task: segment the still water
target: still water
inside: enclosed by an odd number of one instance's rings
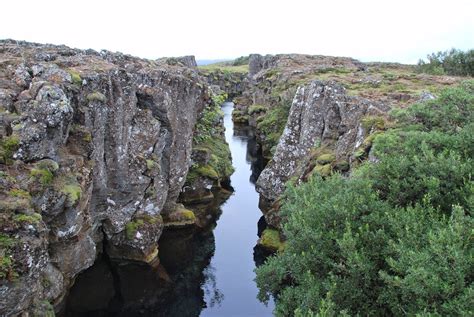
[[[230,147],[235,171],[231,178],[231,185],[235,191],[229,196],[218,195],[213,204],[204,207],[210,216],[209,225],[205,228],[194,228],[165,231],[159,241],[160,266],[153,268],[141,264],[121,263],[110,261],[105,255],[98,259],[94,265],[79,276],[66,301],[65,316],[163,316],[172,317],[201,316],[272,316],[273,301],[266,306],[256,299],[258,290],[254,281],[256,263],[262,263],[263,259],[261,253],[255,246],[257,239],[257,224],[261,216],[254,184],[264,166],[252,129],[248,127],[234,127],[231,116],[234,105],[229,102],[223,104],[225,132],[226,139]]]

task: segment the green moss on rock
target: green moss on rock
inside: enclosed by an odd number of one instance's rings
[[[20,141],[18,137],[13,135],[11,136],[3,137],[0,141],[0,163],[7,164],[11,164],[12,162],[14,153],[18,150]]]
[[[82,84],[82,79],[79,73],[76,71],[72,69],[69,69],[68,72],[71,76],[72,83],[78,86],[81,86]]]
[[[326,153],[328,154],[323,154],[317,157],[317,163],[323,165],[333,163],[331,162],[335,161],[336,157],[333,153]]]
[[[71,204],[71,205],[75,205],[77,202],[81,197],[82,193],[82,189],[79,184],[67,184],[69,185],[65,185],[60,191],[67,195],[68,199]]]
[[[134,239],[139,228],[141,226],[144,224],[144,220],[142,219],[136,219],[126,224],[125,228],[125,232],[127,239],[131,240]]]
[[[268,228],[263,231],[258,243],[263,247],[270,250],[274,251],[278,251],[280,252],[284,250],[285,248],[285,243],[281,238],[279,232],[275,229]]]
[[[93,102],[95,101],[103,103],[106,103],[107,101],[107,99],[105,95],[99,92],[94,92],[87,95],[87,99],[89,102]]]
[[[30,175],[36,179],[40,181],[41,184],[46,186],[51,184],[54,178],[54,176],[52,172],[50,170],[46,169],[35,168],[30,171]]]
[[[379,116],[365,116],[365,117],[361,119],[361,125],[368,131],[372,130],[373,129],[380,130],[384,130],[385,128],[385,120],[383,117]]]
[[[350,163],[345,160],[340,160],[342,161],[337,161],[334,166],[334,169],[341,172],[347,172],[350,168]]]
[[[218,180],[219,179],[219,175],[215,169],[212,166],[208,165],[204,165],[206,166],[201,166],[197,167],[196,172],[200,175],[214,180]]]
[[[326,177],[330,176],[332,171],[331,164],[327,164],[323,165],[317,165],[314,169],[314,171],[321,175],[321,176]]]
[[[232,113],[232,119],[234,123],[238,123],[242,124],[247,123],[249,119],[249,115],[244,111],[242,110],[234,109]]]
[[[157,164],[154,160],[148,159],[147,158],[146,163],[147,169],[151,171],[155,169],[157,165]]]
[[[267,107],[263,105],[260,105],[256,104],[258,105],[253,105],[248,108],[248,113],[251,115],[255,113],[264,112],[267,110]]]
[[[165,216],[164,217],[164,225],[167,227],[179,227],[193,225],[196,223],[196,217],[193,211],[186,208],[181,204],[178,204],[175,210],[169,214]]]
[[[42,219],[41,215],[37,213],[34,213],[30,215],[22,214],[18,214],[13,217],[13,219],[15,222],[31,224],[35,224],[39,223]]]
[[[40,161],[36,164],[37,169],[38,168],[41,169],[50,170],[48,171],[54,172],[58,170],[59,168],[59,164],[53,160],[49,159],[45,159]]]
[[[29,199],[27,200],[31,199],[30,193],[22,189],[11,189],[9,192],[9,196],[18,198]]]

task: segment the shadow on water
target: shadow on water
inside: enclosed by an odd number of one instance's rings
[[[91,268],[79,275],[67,298],[65,316],[165,316],[169,317],[196,316],[270,316],[273,308],[273,302],[266,306],[256,299],[257,289],[254,280],[254,267],[261,264],[269,254],[255,246],[257,238],[266,225],[258,208],[258,195],[255,191],[254,185],[265,164],[251,127],[233,126],[231,118],[233,104],[227,103],[222,106],[225,113],[226,139],[231,149],[235,171],[231,178],[231,185],[235,191],[232,195],[218,194],[212,204],[192,206],[200,220],[201,228],[165,230],[159,241],[159,250],[160,264],[155,267],[137,263],[111,261],[106,255],[102,255]]]

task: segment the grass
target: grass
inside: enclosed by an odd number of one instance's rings
[[[210,72],[221,71],[225,73],[248,73],[249,69],[249,65],[239,65],[235,66],[222,63],[216,63],[207,65],[199,66],[198,65],[198,69],[204,72],[208,73]]]

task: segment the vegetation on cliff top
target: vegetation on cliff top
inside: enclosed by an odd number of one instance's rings
[[[193,150],[207,153],[210,158],[206,165],[197,163],[192,165],[188,173],[187,180],[188,184],[193,182],[200,176],[207,177],[213,179],[223,179],[229,177],[233,172],[230,150],[224,138],[222,125],[218,122],[222,121],[223,113],[219,106],[226,100],[227,96],[225,95],[214,95],[212,98],[212,103],[204,109],[201,118],[197,121],[193,142]]]
[[[249,68],[248,64],[240,65],[231,65],[224,63],[217,63],[213,64],[198,66],[198,69],[202,71],[207,73],[217,71],[221,71],[225,73],[248,73],[249,69]]]
[[[277,297],[275,313],[280,316],[391,315],[472,315],[474,286],[474,248],[472,211],[474,204],[472,172],[474,168],[474,81],[470,80],[457,87],[444,90],[437,99],[393,112],[398,125],[378,135],[373,141],[373,153],[379,160],[378,164],[365,163],[347,179],[336,174],[324,180],[316,174],[299,187],[289,186],[281,212],[284,219],[283,232],[287,238],[285,250],[270,259],[257,270],[257,282],[260,289],[259,298],[266,301],[271,293]]]
[[[469,76],[474,76],[474,50],[472,49],[465,52],[456,49],[452,49],[449,51],[440,52],[429,54],[427,57],[427,62],[421,59],[418,63],[418,71],[436,75],[440,75]]]

